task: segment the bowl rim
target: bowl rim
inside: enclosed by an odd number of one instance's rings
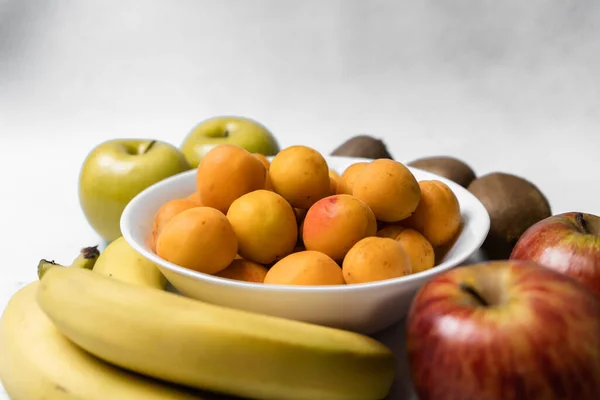
[[[150,192],[159,191],[163,186],[168,186],[174,181],[196,173],[196,168],[173,175],[150,186],[139,193],[126,205],[120,220],[121,231],[125,241],[144,257],[159,266],[181,275],[197,280],[207,281],[217,285],[225,285],[240,289],[266,291],[319,292],[351,292],[383,288],[404,283],[408,284],[426,280],[450,269],[460,266],[466,259],[480,248],[488,235],[490,227],[490,217],[482,202],[465,188],[451,180],[425,170],[407,165],[404,161],[399,161],[412,171],[417,170],[428,178],[419,180],[434,179],[439,180],[448,185],[452,190],[460,193],[459,199],[465,197],[472,206],[473,213],[482,219],[476,224],[481,226],[481,237],[470,243],[455,258],[460,261],[450,260],[441,263],[430,269],[395,278],[371,282],[341,285],[295,285],[269,284],[240,281],[221,277],[189,269],[175,264],[161,258],[134,239],[130,228],[133,224],[131,220],[134,211]],[[344,162],[353,163],[374,161],[367,158],[339,156],[323,156],[328,161],[334,159]],[[464,215],[461,207],[461,221],[464,225]],[[267,159],[271,160],[275,156],[271,156]]]

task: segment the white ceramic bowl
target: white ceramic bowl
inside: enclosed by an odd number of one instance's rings
[[[398,321],[404,317],[417,290],[430,278],[463,262],[481,246],[489,230],[489,216],[482,204],[464,188],[453,182],[441,177],[415,168],[410,169],[418,180],[437,179],[447,184],[456,194],[461,208],[462,230],[456,241],[438,265],[432,269],[400,278],[363,284],[331,286],[302,286],[257,284],[225,279],[187,269],[163,260],[151,251],[147,243],[152,227],[153,217],[159,208],[169,200],[189,196],[195,189],[196,170],[182,173],[164,180],[144,190],[129,203],[122,214],[121,229],[125,240],[140,254],[157,264],[164,275],[177,291],[184,295],[215,304],[329,326],[369,334],[376,332]],[[352,163],[371,160],[342,157],[326,157],[329,167],[341,173]]]

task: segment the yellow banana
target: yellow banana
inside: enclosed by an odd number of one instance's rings
[[[98,259],[100,254],[96,245],[91,247],[86,247],[81,249],[79,254],[74,260],[68,267],[79,268],[92,269]],[[43,275],[48,269],[56,266],[63,267],[64,266],[59,264],[54,261],[50,261],[43,259],[38,263],[38,276],[40,280]]]
[[[39,307],[36,301],[36,295],[40,281],[35,281],[19,290],[10,300],[0,320],[0,379],[11,400],[185,400],[216,399],[220,397],[196,393],[120,369],[108,364],[89,354],[72,343],[59,332]]]
[[[122,283],[84,269],[67,269],[55,268],[48,271],[41,281],[37,299],[39,304],[61,332],[81,347],[106,361],[132,371],[179,384],[255,399],[292,400],[372,400],[384,398],[390,389],[394,375],[394,357],[390,350],[379,342],[366,336],[330,328],[212,305],[171,293]]]
[[[143,257],[130,246],[122,236],[111,242],[103,251],[93,267],[93,271],[113,278],[117,280],[136,285],[153,287],[159,289],[164,289],[166,283],[166,279],[155,264]]]
[[[55,262],[43,259],[39,262],[38,269],[38,275],[40,279],[48,269],[55,267],[82,268],[91,270],[118,280],[132,284],[151,287],[163,290],[166,285],[166,279],[155,264],[146,259],[137,252],[127,243],[123,237],[119,237],[108,245],[101,254],[98,250],[96,246],[83,248],[77,258],[68,266],[64,266]]]

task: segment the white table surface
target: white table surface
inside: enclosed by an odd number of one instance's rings
[[[600,214],[600,98],[599,13],[594,1],[573,10],[557,3],[506,1],[489,9],[461,7],[458,0],[420,6],[413,2],[326,1],[322,2],[165,2],[136,0],[127,2],[38,2],[31,0],[0,0],[0,201],[2,236],[0,243],[0,312],[16,289],[37,278],[35,268],[41,257],[69,263],[81,247],[101,243],[80,212],[77,195],[77,180],[80,166],[89,149],[104,140],[120,137],[148,137],[178,144],[197,121],[219,114],[243,114],[264,122],[277,136],[282,147],[302,143],[326,153],[355,133],[369,133],[382,138],[399,161],[428,155],[450,154],[467,160],[479,174],[495,171],[511,172],[529,178],[547,194],[554,212],[582,211]],[[8,399],[0,389],[0,400]]]

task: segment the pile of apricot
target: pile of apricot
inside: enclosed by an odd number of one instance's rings
[[[353,163],[340,175],[329,167],[324,157],[315,149],[299,145],[283,149],[270,162],[262,155],[252,154],[238,146],[223,144],[212,149],[201,161],[196,171],[196,191],[185,198],[167,201],[154,216],[151,243],[158,256],[177,265],[197,271],[231,279],[269,284],[312,285],[356,284],[395,278],[433,268],[441,249],[447,248],[458,235],[461,219],[459,203],[451,189],[441,181],[433,180],[418,181],[408,168],[398,161],[383,159]]]

